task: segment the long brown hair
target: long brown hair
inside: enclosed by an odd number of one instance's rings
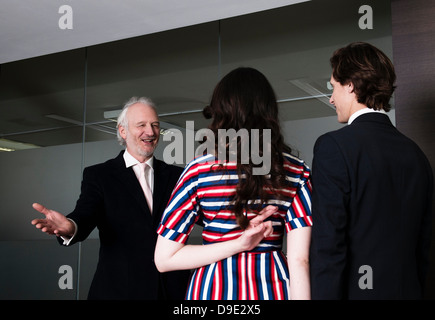
[[[249,221],[243,212],[247,211],[258,212],[268,199],[278,196],[275,190],[281,188],[286,185],[285,174],[283,164],[283,152],[290,153],[291,149],[285,144],[281,132],[278,114],[278,107],[274,91],[266,77],[256,69],[243,67],[234,70],[227,74],[217,85],[213,93],[210,105],[204,109],[204,115],[208,118],[212,118],[212,122],[209,127],[218,138],[218,129],[233,129],[237,131],[241,129],[247,129],[251,138],[251,129],[259,129],[260,137],[260,145],[259,155],[263,157],[263,152],[268,152],[262,144],[264,129],[270,129],[271,133],[270,150],[270,157],[271,163],[269,175],[256,175],[252,172],[256,165],[250,159],[249,163],[240,162],[241,146],[241,138],[237,143],[237,169],[239,179],[235,196],[233,200],[234,210],[239,225],[243,230],[248,226]],[[218,152],[218,141],[216,137],[215,144],[215,152]],[[261,199],[261,203],[251,203],[256,199]]]

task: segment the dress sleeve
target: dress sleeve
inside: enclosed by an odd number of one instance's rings
[[[164,212],[159,226],[157,230],[158,234],[168,239],[181,243],[186,243],[195,223],[199,218],[198,212],[199,208],[197,196],[198,180],[198,169],[194,166],[188,166],[183,172],[178,181],[173,191],[167,206]]]
[[[295,195],[289,208],[286,215],[286,232],[289,232],[294,229],[302,227],[312,226],[311,207],[311,194],[312,190],[311,183],[311,172],[309,168],[303,163],[300,176],[298,181],[294,182],[295,191]]]

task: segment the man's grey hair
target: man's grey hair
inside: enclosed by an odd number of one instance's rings
[[[119,126],[123,126],[126,130],[128,127],[128,121],[126,115],[128,108],[132,105],[139,103],[146,105],[148,105],[154,109],[156,112],[156,107],[154,103],[150,98],[144,97],[131,97],[125,104],[122,110],[117,119],[117,137],[118,141],[122,146],[126,146],[126,142],[125,141],[121,136],[119,132]]]

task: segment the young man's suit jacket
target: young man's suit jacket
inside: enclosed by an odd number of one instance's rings
[[[312,207],[313,225],[310,263],[311,269],[313,299],[421,299],[428,263],[428,249],[430,241],[431,219],[431,199],[433,191],[433,177],[432,170],[426,157],[416,144],[399,132],[391,123],[387,115],[378,113],[368,113],[358,117],[349,125],[339,130],[322,135],[315,144],[313,164],[313,198]]]
[[[84,241],[96,226],[99,230],[100,248],[98,265],[88,295],[88,299],[145,299],[149,300],[162,299],[183,299],[187,288],[187,284],[190,273],[186,271],[159,273],[154,264],[154,252],[157,236],[156,230],[172,191],[183,169],[167,164],[154,158],[154,172],[153,213],[151,214],[139,182],[132,168],[126,168],[122,152],[115,158],[103,163],[88,167],[84,170],[80,197],[73,212],[67,216],[77,224],[78,232],[72,242]]]

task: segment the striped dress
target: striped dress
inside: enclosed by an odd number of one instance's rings
[[[212,264],[197,268],[193,273],[186,294],[186,300],[281,300],[289,299],[289,275],[286,257],[282,251],[284,232],[289,232],[293,229],[312,225],[311,212],[311,193],[310,170],[303,161],[289,154],[284,154],[284,164],[287,174],[288,188],[279,191],[285,196],[285,200],[270,200],[268,204],[278,206],[278,211],[267,219],[272,221],[273,231],[269,237],[263,239],[258,246],[249,252],[243,252]],[[238,180],[236,164],[228,162],[219,164],[218,160],[212,155],[206,155],[195,159],[187,165],[176,186],[163,216],[157,232],[165,238],[185,244],[195,223],[200,218],[203,223],[202,239],[204,245],[238,238],[242,233],[232,209],[232,199],[235,193]],[[256,214],[248,212],[248,218],[252,219]]]

